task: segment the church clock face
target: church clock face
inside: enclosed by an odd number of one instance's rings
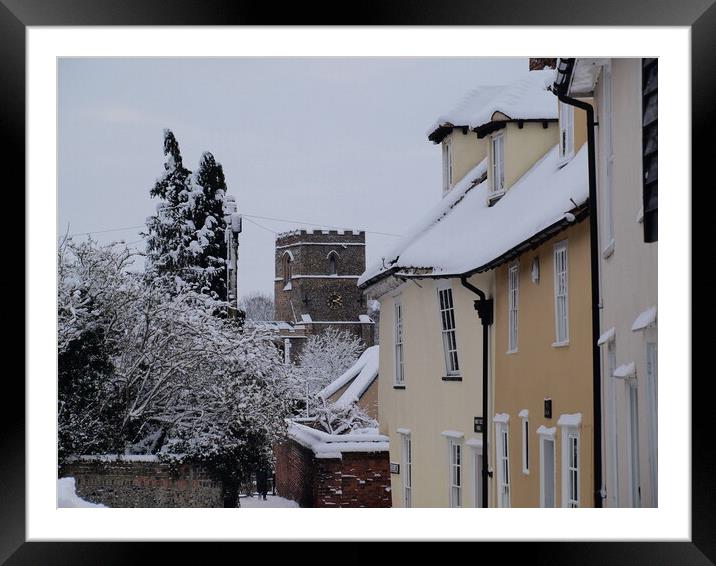
[[[335,310],[343,306],[342,299],[341,295],[337,293],[333,292],[329,297],[327,301],[327,306],[332,309]]]

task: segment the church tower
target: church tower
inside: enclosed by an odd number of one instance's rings
[[[357,286],[358,277],[365,271],[365,232],[345,230],[297,230],[277,235],[275,250],[275,320],[304,326],[307,334],[316,333],[328,327],[349,330],[362,338],[368,347],[373,344],[373,324],[367,316],[366,298]]]

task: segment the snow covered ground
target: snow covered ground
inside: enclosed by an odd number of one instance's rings
[[[75,478],[71,477],[67,477],[58,479],[58,507],[87,507],[102,508],[106,507],[105,505],[92,503],[82,499],[76,494],[75,485]]]
[[[242,508],[257,508],[261,507],[272,508],[297,508],[299,507],[297,502],[280,497],[267,494],[267,500],[265,501],[257,496],[252,497],[244,496],[240,497],[240,503]]]

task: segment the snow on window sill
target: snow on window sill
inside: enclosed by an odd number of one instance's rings
[[[560,169],[567,165],[572,159],[574,157],[575,153],[573,149],[571,151],[562,157],[560,159],[557,163],[557,168]]]
[[[507,355],[510,355],[518,353],[518,349],[516,347],[515,349],[508,350],[504,353]]]
[[[530,475],[530,471],[527,469],[522,469],[522,473],[525,475]]]
[[[290,281],[284,286],[283,290],[285,291],[292,290],[292,282]]]
[[[559,348],[564,347],[568,347],[570,343],[569,344],[569,340],[565,340],[567,341],[556,342],[552,343],[552,347]]]
[[[612,238],[607,246],[603,249],[602,254],[603,258],[606,259],[610,257],[614,252],[615,246],[615,242],[613,238]]]
[[[505,189],[501,189],[501,190],[490,192],[487,198],[488,204],[490,207],[494,204],[506,194],[506,190]]]

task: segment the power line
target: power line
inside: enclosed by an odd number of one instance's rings
[[[250,222],[263,229],[278,235],[278,233],[256,222],[251,220],[251,218],[310,226],[340,230],[345,229],[334,225],[313,223],[299,220],[264,216],[241,213],[244,218]],[[146,228],[146,225],[138,225],[100,230],[75,233],[69,234],[70,237],[76,236],[135,230],[141,228]],[[392,237],[399,237],[399,234],[368,230],[364,230],[365,233]]]
[[[278,235],[278,232],[276,232],[254,221],[247,217],[246,220],[251,223],[262,229],[272,233],[275,235]]]
[[[113,232],[124,231],[141,228],[145,228],[147,225],[136,225],[132,226],[124,227],[101,230],[76,233],[69,234],[69,236],[89,235],[94,234]]]
[[[256,218],[267,220],[299,224],[310,226],[338,229],[344,229],[335,225],[313,223],[292,219],[279,218],[273,217],[268,217],[243,213],[240,214],[245,217]],[[376,231],[364,230],[367,233],[396,237],[401,236],[398,234],[389,233]]]

